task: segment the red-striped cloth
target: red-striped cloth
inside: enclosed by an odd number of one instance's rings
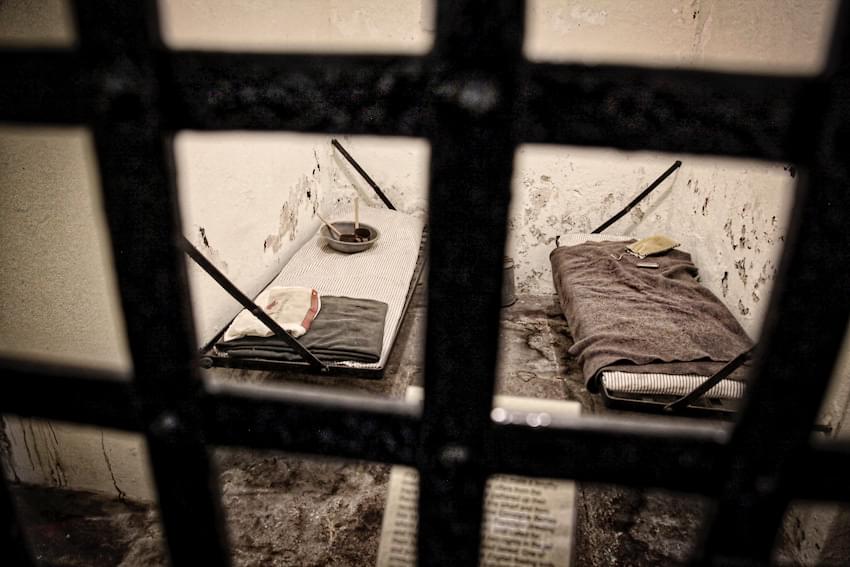
[[[273,286],[265,290],[256,298],[255,303],[259,306],[276,322],[286,331],[295,337],[300,337],[308,331],[313,321],[321,308],[321,299],[316,289],[305,287],[295,287]],[[267,337],[273,335],[272,331],[247,310],[242,310],[227,329],[223,339],[227,341],[247,336]]]

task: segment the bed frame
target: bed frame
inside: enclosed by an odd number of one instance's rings
[[[736,414],[738,400],[725,400],[717,398],[706,398],[704,394],[723,379],[727,377],[749,359],[752,351],[746,351],[735,358],[693,390],[680,397],[656,394],[615,393],[604,385],[604,381],[600,380],[600,394],[605,406],[612,409],[670,415],[723,418],[730,419]],[[591,232],[591,234],[599,234],[624,216],[651,193],[665,180],[683,164],[677,159],[673,164],[622,209]],[[560,246],[560,234],[555,240],[556,247]]]
[[[742,400],[734,399],[708,398],[704,394],[752,358],[753,348],[740,354],[690,392],[680,397],[660,394],[615,393],[604,385],[604,381],[599,381],[599,393],[605,406],[610,409],[667,415],[695,417],[707,417],[731,420],[737,415],[738,407]],[[638,195],[625,207],[590,233],[599,234],[625,215],[645,198],[683,164],[677,159],[673,164]],[[827,433],[833,428],[822,424],[814,424],[812,431]],[[560,234],[555,239],[556,247],[560,246]]]
[[[300,356],[302,360],[294,361],[276,360],[248,357],[232,357],[217,350],[215,346],[229,325],[225,325],[223,329],[200,350],[199,365],[203,368],[217,367],[280,372],[301,372],[325,374],[337,374],[369,379],[379,379],[383,377],[386,364],[378,368],[363,368],[350,366],[336,362],[326,363],[321,360],[299,341],[283,329],[219,270],[193,245],[184,237],[181,243],[186,254],[232,297],[256,317],[278,338],[289,344]],[[427,241],[428,229],[427,224],[423,230],[417,260],[405,299],[397,330],[390,349],[390,353],[394,349],[411,301],[423,271],[427,254]],[[366,181],[385,205],[391,210],[397,209],[377,184],[335,138],[330,142]]]
[[[606,387],[603,380],[599,380],[600,394],[606,407],[614,409],[670,415],[675,415],[697,417],[718,417],[730,419],[736,415],[738,405],[741,400],[733,400],[705,397],[704,394],[721,381],[726,378],[751,358],[753,348],[740,354],[725,365],[717,372],[688,393],[680,397],[657,394],[641,394],[625,393],[615,394]]]

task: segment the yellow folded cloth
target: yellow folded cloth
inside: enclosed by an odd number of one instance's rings
[[[641,258],[666,252],[680,245],[681,244],[664,235],[655,235],[640,240],[627,246],[627,250],[631,253]]]

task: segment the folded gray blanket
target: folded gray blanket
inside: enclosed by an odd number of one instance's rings
[[[550,255],[555,286],[563,312],[575,340],[570,350],[582,366],[588,389],[596,391],[602,369],[677,374],[712,375],[731,359],[752,346],[752,342],[734,317],[717,297],[697,282],[697,269],[686,252],[675,250],[647,259],[660,265],[657,270],[636,267],[637,258],[625,254],[619,261],[610,255],[620,256],[629,242],[590,242],[575,246],[558,247]],[[729,379],[741,379],[746,373],[742,367]]]
[[[325,362],[351,361],[376,364],[381,358],[387,303],[359,298],[321,296],[321,310],[314,320],[309,331],[298,340],[318,358]],[[218,342],[215,347],[233,357],[247,357],[291,361],[303,360],[286,342],[272,335],[271,337],[243,337],[235,340]]]

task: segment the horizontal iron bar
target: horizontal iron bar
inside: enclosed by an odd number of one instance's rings
[[[807,103],[817,98],[822,83],[815,78],[615,66],[591,66],[525,62],[523,74],[521,116],[515,132],[519,142],[603,146],[625,149],[739,156],[789,161],[807,156],[809,113],[818,107]],[[440,90],[436,60],[416,56],[238,53],[165,50],[160,56],[166,74],[160,86],[170,129],[225,130],[276,130],[431,137],[431,112],[425,95],[431,89]],[[0,120],[66,123],[85,123],[102,104],[82,59],[72,50],[0,50]]]
[[[173,127],[206,130],[246,129],[423,136],[428,113],[424,104],[427,78],[424,58],[414,56],[254,54],[186,51],[174,51],[168,55],[170,120]]]
[[[498,424],[494,426],[491,473],[554,478],[568,478],[578,481],[661,488],[717,496],[722,478],[717,469],[729,448],[727,432],[707,426],[671,424],[664,420],[635,422],[596,416],[560,421],[556,426],[531,428],[524,425]],[[850,475],[850,442],[813,438],[807,456],[796,464],[791,481],[793,498],[802,500],[850,502],[850,483],[845,482]]]
[[[715,466],[726,447],[726,433],[702,427],[630,422],[599,417],[586,417],[536,429],[522,425],[493,425],[493,445],[487,457],[486,467],[491,474],[499,473],[662,488],[709,494],[715,490],[717,479]],[[307,454],[358,459],[414,466],[418,444],[419,408],[403,402],[290,389],[271,389],[207,381],[202,401],[204,435],[214,445],[243,446]],[[0,358],[0,369],[8,383],[0,399],[0,412],[132,431],[141,431],[132,386],[122,374],[30,364]],[[850,502],[850,443],[818,439],[797,471],[793,482],[795,498]]]
[[[0,400],[0,412],[27,417],[50,419],[128,431],[141,431],[142,425],[135,402],[134,387],[127,374],[88,368],[78,368],[4,358],[0,358],[0,371],[4,384]]]
[[[90,86],[90,73],[85,70],[83,59],[77,52],[65,49],[1,49],[0,54],[0,96],[0,120],[11,122],[70,124],[81,124],[89,121],[95,112],[94,90]]]
[[[728,435],[725,431],[704,426],[690,426],[630,421],[593,416],[560,421],[556,426],[532,428],[524,424],[497,424],[493,431],[493,472],[573,479],[580,481],[645,486],[709,494],[717,490],[717,480],[714,465],[724,448]]]
[[[807,143],[812,139],[807,130],[810,121],[801,112],[816,111],[807,107],[806,101],[820,90],[820,82],[811,78],[614,66],[591,66],[544,63],[526,63],[524,124],[520,126],[522,142],[614,147],[626,150],[725,155],[788,161],[807,155]]]
[[[419,407],[399,401],[385,400],[362,396],[330,394],[303,389],[273,389],[208,382],[208,394],[203,401],[207,438],[214,444],[269,449],[414,466],[419,437]]]
[[[89,121],[95,110],[96,103],[89,81],[89,73],[85,71],[82,58],[76,51],[53,49],[5,49],[0,51],[0,101],[0,121],[36,123],[79,124]]]

